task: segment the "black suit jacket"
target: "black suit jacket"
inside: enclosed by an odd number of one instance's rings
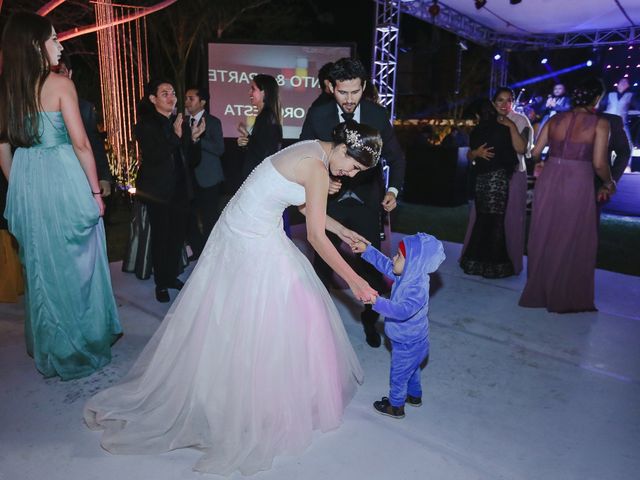
[[[267,157],[274,154],[281,148],[282,138],[282,126],[274,121],[273,114],[265,107],[257,117],[251,132],[246,150],[243,172],[245,177],[260,163]]]
[[[600,113],[599,115],[607,119],[610,125],[610,133],[608,149],[608,158],[610,163],[611,152],[616,152],[616,157],[611,167],[611,171],[613,179],[618,182],[622,175],[629,161],[631,154],[631,147],[628,138],[624,129],[622,118],[618,115],[607,113]]]
[[[205,111],[202,118],[205,122],[205,130],[200,137],[199,141],[194,144],[191,141],[191,128],[189,124],[189,118],[185,119],[183,126],[183,140],[184,152],[187,156],[188,163],[193,173],[196,184],[203,188],[211,187],[223,181],[224,175],[220,158],[224,152],[224,141],[221,123],[219,119]]]
[[[174,117],[168,118],[154,110],[141,118],[135,127],[135,133],[140,149],[141,161],[136,182],[136,195],[142,200],[160,203],[171,203],[178,197],[192,198],[190,176],[181,147],[183,141],[175,133],[173,129]]]
[[[96,165],[99,180],[112,181],[112,176],[109,168],[108,161],[104,147],[104,142],[97,128],[96,112],[93,104],[86,100],[78,98],[78,100],[81,117],[88,137],[91,145]]]
[[[360,103],[360,121],[379,130],[383,141],[382,156],[389,167],[389,186],[401,190],[404,181],[405,167],[405,158],[390,121],[389,113],[385,108],[373,102],[363,99]],[[336,101],[315,105],[309,108],[302,129],[300,140],[318,139],[324,141],[332,141],[333,128],[343,121],[339,116]],[[369,206],[379,206],[384,196],[384,183],[382,173],[382,166],[380,162],[375,168],[359,173],[352,178],[343,178],[341,192],[330,197],[330,201],[336,201],[345,190],[351,190]]]

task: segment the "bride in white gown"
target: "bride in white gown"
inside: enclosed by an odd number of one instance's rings
[[[310,443],[313,430],[327,431],[338,427],[345,409],[363,375],[336,308],[310,263],[282,230],[282,212],[288,205],[298,205],[306,216],[307,238],[315,250],[348,284],[358,300],[368,301],[378,294],[348,266],[326,236],[325,228],[350,243],[363,238],[325,215],[330,176],[352,176],[377,164],[382,142],[376,130],[350,121],[335,128],[334,142],[309,141],[297,143],[268,158],[255,169],[223,211],[192,274],[163,321],[128,374],[120,383],[97,394],[85,405],[84,418],[90,429],[103,429],[101,445],[114,454],[157,453],[190,446],[204,452],[194,468],[199,471],[227,475],[237,470],[246,475],[270,468],[275,455],[301,453]]]

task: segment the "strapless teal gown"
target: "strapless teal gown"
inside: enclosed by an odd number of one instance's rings
[[[40,117],[40,144],[30,148],[18,148],[13,157],[5,213],[9,229],[20,245],[20,258],[25,270],[26,287],[25,298],[25,331],[27,351],[34,359],[38,370],[46,377],[59,376],[64,380],[87,376],[109,363],[111,359],[111,346],[121,332],[121,328],[112,289],[106,253],[104,226],[88,182],[70,142],[67,130],[60,112],[41,112]]]

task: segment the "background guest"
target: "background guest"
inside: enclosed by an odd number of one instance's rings
[[[184,124],[183,141],[187,143],[186,152],[188,156],[187,160],[194,176],[194,195],[191,207],[191,212],[188,233],[189,240],[192,250],[192,259],[198,258],[219,215],[219,205],[221,194],[221,188],[224,177],[220,158],[224,151],[224,142],[221,122],[218,118],[213,116],[208,112],[210,96],[207,88],[193,87],[186,90],[185,107],[188,115],[187,120]]]
[[[545,123],[553,116],[559,112],[571,110],[571,105],[570,98],[567,96],[565,84],[558,83],[553,86],[552,94],[548,96],[544,107],[543,116],[539,128],[542,129]]]
[[[314,106],[328,101],[329,102],[333,100],[333,95],[331,91],[331,84],[329,76],[331,69],[333,65],[333,62],[326,63],[319,69],[317,78],[321,92],[317,98],[313,102],[310,106]]]
[[[282,128],[281,107],[279,95],[279,89],[276,79],[269,75],[257,74],[250,83],[249,96],[251,104],[257,109],[258,113],[250,133],[245,124],[240,124],[238,128],[240,135],[237,140],[238,145],[246,148],[243,166],[243,175],[245,179],[257,165],[265,158],[275,153],[281,148],[282,140]]]
[[[111,188],[113,180],[104,146],[104,141],[97,127],[97,118],[95,106],[90,102],[82,98],[78,98],[80,112],[85,129],[91,145],[95,160],[99,180],[100,188],[103,198],[109,197],[111,193]],[[73,72],[71,60],[67,54],[63,52],[58,65],[58,73],[72,79]]]
[[[151,242],[151,254],[155,284],[155,297],[160,302],[170,302],[168,288],[180,290],[184,283],[177,278],[181,254],[186,235],[191,190],[190,173],[187,169],[181,148],[183,131],[182,126],[183,121],[182,114],[172,116],[177,101],[173,85],[166,80],[154,80],[147,85],[145,98],[152,106],[135,126],[135,133],[140,149],[141,159],[136,186],[136,197],[145,203],[149,219]]]
[[[512,137],[512,143],[518,155],[518,165],[510,177],[504,224],[507,252],[513,267],[513,274],[518,275],[522,270],[525,241],[527,188],[527,178],[525,156],[531,148],[533,137],[531,125],[526,117],[513,111],[513,91],[507,87],[500,87],[493,96],[493,103],[499,115],[504,116],[515,124],[517,132],[520,138]],[[465,252],[475,220],[476,208],[475,203],[471,208],[469,222],[462,251]],[[471,162],[482,152],[471,148],[466,156]],[[524,150],[520,149],[524,141]],[[510,133],[516,134],[510,129]]]
[[[516,149],[521,153],[526,149],[526,143],[518,131],[516,125],[504,115],[500,114],[491,101],[487,100],[480,105],[478,124],[471,133],[470,140],[474,186],[475,219],[470,219],[471,234],[459,264],[466,274],[480,275],[486,278],[500,278],[514,275],[514,267],[508,255],[505,234],[505,217],[511,177],[519,165]]]
[[[546,145],[550,145],[549,156],[536,183],[528,248],[528,278],[519,303],[526,307],[545,307],[552,312],[570,312],[595,310],[594,299],[594,281],[598,241],[596,205],[597,198],[593,180],[594,172],[603,182],[600,198],[605,191],[607,197],[616,191],[607,158],[609,127],[607,120],[598,116],[594,111],[604,92],[604,86],[599,79],[589,78],[573,91],[573,110],[555,115],[543,129],[532,153],[537,161]]]
[[[628,124],[628,113],[632,106],[635,106],[636,100],[633,93],[630,89],[630,83],[627,77],[623,77],[617,82],[615,91],[609,92],[603,100],[600,109],[606,113],[620,116],[622,119],[623,126],[629,142],[631,142],[631,136]]]

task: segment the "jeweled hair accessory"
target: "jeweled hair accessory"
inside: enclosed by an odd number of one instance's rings
[[[351,130],[345,127],[346,140],[349,147],[356,149],[361,149],[371,154],[375,162],[378,162],[381,153],[380,149],[375,149],[369,145],[365,145],[360,134],[355,130]]]

